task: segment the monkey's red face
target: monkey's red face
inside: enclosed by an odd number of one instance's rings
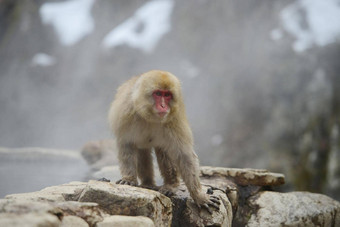
[[[164,117],[170,110],[169,102],[171,101],[173,97],[171,92],[167,90],[155,90],[152,95],[155,102],[155,108],[157,112],[160,117]]]

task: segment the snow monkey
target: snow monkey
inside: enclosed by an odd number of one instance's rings
[[[199,179],[199,163],[198,158],[193,149],[193,136],[186,117],[185,107],[183,101],[180,82],[173,74],[163,71],[154,70],[132,78],[119,87],[116,95],[109,112],[109,121],[117,140],[119,165],[122,179],[115,183],[120,184],[137,186],[137,176],[139,179],[142,187],[151,188],[155,188],[155,185],[151,151],[154,149],[161,174],[163,178],[164,185],[159,188],[160,192],[166,195],[170,195],[174,194],[179,184],[179,176],[181,176],[188,189],[192,198],[199,207],[204,207],[211,213],[210,206],[218,208],[220,203],[218,197],[206,194],[202,189]]]

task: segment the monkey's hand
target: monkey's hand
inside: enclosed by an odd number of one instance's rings
[[[123,178],[119,180],[115,183],[117,184],[128,185],[134,186],[137,186],[137,180],[133,180],[125,178]]]
[[[203,193],[201,193],[199,197],[195,199],[194,199],[199,208],[205,208],[211,215],[212,213],[211,207],[215,208],[218,210],[219,210],[220,202],[220,198],[217,196],[207,194]]]

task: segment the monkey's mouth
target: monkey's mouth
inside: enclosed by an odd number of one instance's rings
[[[167,112],[158,112],[158,115],[162,118],[164,118],[167,114]]]

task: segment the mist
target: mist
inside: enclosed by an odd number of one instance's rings
[[[181,80],[188,118],[194,134],[195,145],[201,164],[227,167],[268,169],[272,171],[283,172],[288,180],[285,190],[306,190],[325,193],[340,200],[340,152],[339,148],[340,94],[340,6],[338,0],[293,0],[289,1],[267,0],[198,0],[193,1],[165,0],[138,1],[78,0],[59,1],[25,0],[1,0],[0,8],[0,146],[10,148],[36,147],[79,150],[87,141],[113,138],[107,122],[107,114],[109,106],[119,85],[131,77],[153,69],[159,69],[171,72]]]

